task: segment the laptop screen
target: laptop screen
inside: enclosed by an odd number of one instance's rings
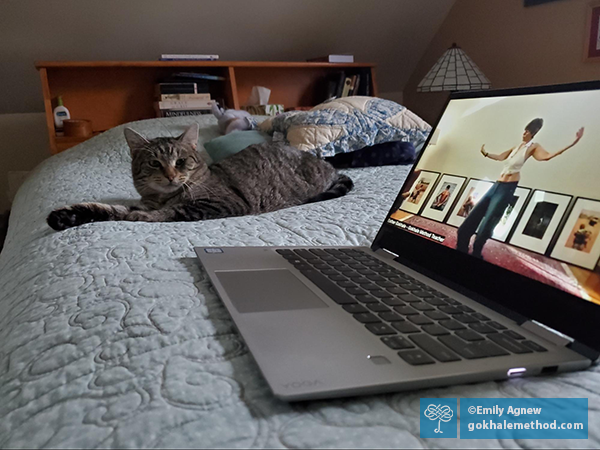
[[[600,115],[600,90],[455,99],[450,101],[421,157],[385,222],[403,231],[459,251],[567,292],[600,305],[600,129],[597,122]]]

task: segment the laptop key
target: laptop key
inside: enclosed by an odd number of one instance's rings
[[[409,303],[416,302],[421,302],[421,299],[413,295],[409,294],[398,294],[398,297],[402,300]]]
[[[383,312],[379,314],[380,318],[388,322],[393,322],[404,321],[404,318],[397,314],[392,312]]]
[[[368,304],[369,303],[377,303],[379,302],[378,299],[366,294],[359,294],[361,295],[356,295],[355,299],[362,303]]]
[[[486,324],[498,330],[507,330],[507,327],[495,321],[490,321]]]
[[[416,315],[411,315],[407,317],[408,320],[417,325],[424,325],[433,324],[434,322],[430,319],[423,315],[420,314]]]
[[[382,301],[384,303],[387,305],[392,306],[403,306],[406,304],[400,300],[396,298],[383,298]]]
[[[466,329],[465,330],[461,330],[457,331],[456,332],[455,334],[466,341],[475,341],[484,340],[485,338],[479,334],[472,330]]]
[[[352,281],[357,284],[361,285],[366,284],[370,284],[371,282],[368,278],[360,276],[356,278],[352,278]]]
[[[537,352],[546,352],[547,350],[546,348],[532,341],[527,340],[519,342],[523,345]]]
[[[464,312],[470,313],[474,313],[476,311],[471,308],[465,305],[462,305],[458,307]]]
[[[503,334],[497,333],[492,334],[488,334],[488,338],[497,344],[513,353],[521,354],[534,352],[528,347],[524,346],[507,336]]]
[[[473,313],[472,316],[481,321],[489,321],[490,319],[490,318],[480,313]]]
[[[333,276],[339,276],[340,273],[337,271],[333,269],[325,269],[321,271],[321,273],[330,277]]]
[[[423,290],[412,291],[413,295],[414,295],[421,298],[425,298],[434,297],[434,294],[428,291],[424,290]]]
[[[389,347],[395,350],[407,349],[414,348],[414,345],[407,339],[401,336],[390,336],[386,337],[381,337],[381,341]]]
[[[448,320],[451,318],[450,317],[439,311],[433,310],[435,311],[426,311],[424,314],[428,317],[435,320]]]
[[[401,314],[406,316],[411,315],[419,314],[419,312],[409,306],[397,306],[392,309]]]
[[[426,325],[422,326],[422,329],[429,334],[435,336],[446,335],[451,333],[446,329],[436,324],[432,324],[434,325]]]
[[[307,260],[319,260],[318,256],[315,255],[309,251],[304,249],[300,249],[298,250],[294,250],[293,252],[298,256],[303,258]]]
[[[393,297],[393,294],[390,293],[384,290],[378,289],[380,290],[374,290],[370,291],[370,294],[378,298],[388,298]]]
[[[347,281],[347,279],[345,276],[341,275],[338,273],[339,274],[331,275],[329,277],[330,279],[337,282],[342,281]],[[354,284],[351,285],[354,286]]]
[[[301,272],[301,273],[318,287],[334,301],[339,304],[351,304],[356,303],[356,300],[349,295],[324,276],[315,270],[306,270]]]
[[[309,249],[309,251],[315,255],[320,256],[328,256],[329,254],[323,249]]]
[[[359,304],[355,303],[356,304],[347,304],[342,306],[344,310],[350,313],[354,314],[363,313],[367,313],[368,311],[365,307]]]
[[[487,357],[501,356],[510,355],[510,353],[497,345],[487,340],[479,341],[470,343],[471,348],[476,349],[476,351],[483,354]]]
[[[387,288],[392,288],[396,287],[396,285],[386,279],[382,280],[384,281],[376,281],[376,284],[382,287]]]
[[[350,294],[357,296],[358,295],[363,295],[367,293],[364,290],[357,287],[350,287],[345,290]]]
[[[395,330],[386,324],[382,323],[374,323],[372,324],[368,324],[367,323],[366,328],[374,334],[379,336],[384,335],[392,335],[398,333]]]
[[[416,302],[411,304],[412,307],[420,311],[431,311],[435,309],[434,307],[427,303],[423,302]]]
[[[443,300],[439,298],[435,297],[426,297],[428,298],[424,298],[424,301],[432,305],[437,306],[443,306],[448,304]]]
[[[495,333],[499,330],[497,330],[489,326],[484,323],[473,323],[469,325],[471,329],[479,333],[487,334],[490,333]]]
[[[372,283],[368,284],[361,285],[361,288],[370,291],[380,290],[380,287]]]
[[[390,309],[386,306],[380,303],[369,303],[371,304],[367,304],[367,308],[370,310],[374,312],[390,312]]]
[[[442,320],[438,323],[449,330],[459,330],[467,328],[462,324],[456,321],[451,319],[452,320]]]
[[[357,313],[359,314],[354,314],[353,317],[357,320],[362,323],[381,323],[381,320],[376,316],[370,313]]]
[[[398,352],[398,354],[403,360],[409,364],[414,365],[432,364],[436,362],[424,352],[421,350],[414,349],[416,350],[407,350]]]
[[[408,334],[409,333],[413,333],[420,332],[420,329],[415,326],[412,324],[405,321],[400,322],[399,321],[395,322],[392,322],[392,326],[397,330],[402,333]]]
[[[410,293],[406,290],[400,287],[390,287],[385,289],[387,290],[387,291],[394,294],[408,294]]]
[[[454,306],[440,306],[438,309],[443,312],[447,314],[451,314],[452,315],[456,314],[460,314],[463,312],[462,311]]]
[[[488,356],[485,351],[481,348],[473,344],[469,344],[464,341],[453,335],[448,335],[436,338],[441,342],[459,355],[467,359],[474,359],[483,358]]]
[[[517,340],[521,340],[525,339],[525,337],[514,331],[510,330],[506,331],[505,331],[502,333],[512,338]]]
[[[349,288],[356,287],[356,285],[352,282],[343,277],[343,280],[338,280],[331,277],[332,280],[336,281],[336,285],[337,284],[341,287],[345,288]]]
[[[409,337],[416,345],[424,350],[440,362],[444,362],[459,361],[460,359],[456,354],[430,336],[425,334],[417,334],[409,336]]]
[[[453,320],[454,319],[463,323],[469,324],[478,322],[479,321],[470,315],[466,314],[458,314],[453,316]]]

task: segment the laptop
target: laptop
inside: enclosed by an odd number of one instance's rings
[[[593,364],[600,354],[600,268],[600,177],[596,176],[600,161],[600,81],[575,84],[452,95],[370,247],[196,247],[196,253],[276,398],[292,401],[381,393],[528,376],[546,375],[584,369]]]

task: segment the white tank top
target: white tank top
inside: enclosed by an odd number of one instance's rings
[[[533,144],[533,141],[531,141],[526,144],[522,144],[517,147],[511,152],[509,156],[505,161],[503,170],[500,176],[516,174],[520,172],[525,162],[528,150]]]

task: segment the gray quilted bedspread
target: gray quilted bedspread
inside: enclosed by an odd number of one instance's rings
[[[14,203],[6,245],[0,256],[0,448],[41,447],[64,448],[203,447],[254,448],[353,447],[386,448],[503,447],[579,447],[598,448],[600,433],[593,423],[600,423],[600,374],[597,369],[552,378],[522,379],[342,400],[310,402],[292,405],[274,399],[202,270],[194,258],[193,246],[260,245],[369,245],[408,170],[407,166],[349,170],[357,189],[342,198],[261,215],[193,223],[95,223],[56,233],[45,224],[45,217],[53,208],[82,201],[118,202],[137,198],[129,173],[129,158],[121,126],[43,162],[21,188]],[[467,441],[419,438],[419,401],[420,397],[589,397],[590,440],[584,441]],[[213,118],[144,120],[132,126],[150,137],[181,132],[184,124],[198,119],[203,125],[200,138],[204,141],[218,135]]]

